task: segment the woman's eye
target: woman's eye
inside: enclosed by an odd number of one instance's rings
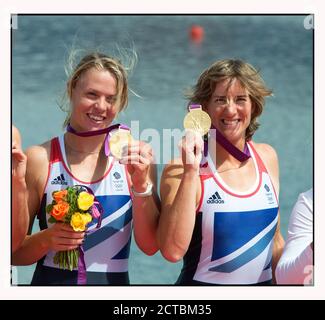
[[[219,98],[215,100],[217,102],[215,103],[221,104],[225,104],[226,103],[226,99],[220,98]]]
[[[114,96],[109,96],[111,97],[107,97],[106,100],[108,103],[112,104],[116,101],[116,97]]]
[[[237,101],[239,102],[243,102],[241,103],[246,102],[246,98],[242,97],[244,98],[238,98]]]
[[[93,92],[89,92],[88,91],[87,96],[92,97],[90,98],[96,97],[96,94]]]

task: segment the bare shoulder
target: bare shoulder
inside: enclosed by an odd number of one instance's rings
[[[50,156],[51,141],[48,141],[40,145],[35,145],[28,148],[27,148],[25,152],[27,156],[29,164],[33,166],[36,165],[41,165],[48,164]]]
[[[261,158],[271,178],[276,190],[277,194],[279,193],[279,170],[278,157],[276,152],[274,148],[271,146],[267,144],[261,143],[253,143],[253,145]]]
[[[36,187],[39,191],[43,187],[47,177],[50,158],[51,141],[47,141],[41,145],[32,146],[26,149],[27,161],[27,166],[26,181],[28,185]]]
[[[265,164],[265,165],[270,166],[277,165],[278,163],[278,157],[276,151],[271,145],[263,143],[253,143],[253,145],[262,159]]]

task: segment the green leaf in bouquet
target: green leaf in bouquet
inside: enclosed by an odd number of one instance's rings
[[[58,221],[52,216],[50,216],[48,220],[49,223],[55,223]]]
[[[53,208],[53,204],[52,203],[46,206],[46,212],[49,213],[51,212]]]
[[[77,190],[71,187],[68,187],[67,190],[67,201],[69,204],[69,210],[67,214],[66,214],[64,218],[64,222],[70,224],[71,218],[71,216],[77,211]]]

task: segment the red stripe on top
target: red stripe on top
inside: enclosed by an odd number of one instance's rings
[[[247,143],[248,143],[251,148],[252,152],[253,151],[258,167],[259,172],[263,172],[268,173],[266,168],[262,160],[254,147],[252,143],[248,141]]]
[[[279,207],[279,202],[277,193],[274,187],[273,180],[272,182],[272,178],[269,174],[268,171],[265,166],[264,163],[254,147],[253,147],[252,143],[249,142],[249,144],[254,153],[255,157],[256,160],[258,164],[259,170],[261,170],[261,172],[264,172],[268,174],[273,188],[273,190]]]
[[[240,198],[247,198],[252,196],[258,192],[261,186],[262,180],[262,173],[265,173],[269,175],[264,163],[251,142],[248,142],[249,145],[254,155],[256,162],[259,182],[255,190],[252,192],[248,194],[237,194],[232,192],[224,187],[218,180],[216,176],[212,171],[210,167],[206,168],[207,172],[204,174],[200,174],[201,188],[201,195],[198,207],[197,208],[196,212],[197,214],[200,210],[202,205],[202,203],[204,196],[204,184],[205,180],[207,180],[211,178],[213,178],[217,184],[222,190],[231,195]],[[278,205],[279,207],[279,204],[278,197],[273,184],[271,177],[269,176]]]
[[[50,159],[50,163],[54,163],[57,162],[62,161],[62,157],[59,142],[58,137],[56,137],[51,140],[51,148]]]
[[[196,214],[198,214],[201,208],[204,196],[204,180],[209,176],[205,175],[200,175],[201,192],[199,203],[196,210]],[[209,177],[211,177],[210,174]]]
[[[57,137],[53,139],[54,148],[53,149],[53,159],[59,159],[55,161],[59,161],[63,164],[65,171],[66,169],[67,174],[75,180],[83,184],[89,184],[87,185],[98,183],[107,177],[113,166],[115,160],[112,161],[106,173],[100,178],[94,181],[88,182],[83,181],[74,176],[73,174],[67,166],[63,158],[58,137]]]
[[[256,162],[258,175],[257,179],[259,179],[257,187],[252,192],[245,194],[240,194],[233,192],[225,187],[217,178],[215,174],[212,175],[212,177],[221,189],[225,192],[235,197],[242,198],[247,198],[252,196],[256,194],[259,190],[261,186],[262,180],[262,172],[266,172],[267,174],[267,171],[263,162],[256,151],[251,142],[247,142],[251,148],[251,149],[254,154],[254,155]]]
[[[49,160],[47,176],[43,189],[42,193],[42,197],[37,210],[37,217],[40,221],[42,212],[41,211],[41,206],[44,195],[47,187],[51,172],[52,164],[60,161],[60,149],[58,143],[57,138],[53,138],[51,141],[50,152],[50,160]]]

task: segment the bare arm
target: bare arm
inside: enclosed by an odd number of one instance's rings
[[[158,250],[157,237],[157,233],[160,204],[160,200],[157,193],[157,181],[156,166],[152,164],[150,167],[147,182],[152,183],[153,185],[153,192],[152,196],[144,197],[133,197],[133,210],[134,232],[135,240],[140,249],[144,252],[149,255],[155,254]],[[139,186],[133,185],[134,190],[144,191],[144,189]]]
[[[158,235],[161,253],[168,261],[175,262],[182,259],[188,249],[192,236],[195,223],[196,209],[200,196],[200,182],[198,173],[201,156],[201,152],[203,144],[201,137],[193,140],[187,139],[188,135],[183,138],[181,146],[182,160],[175,161],[174,163],[166,166],[162,176],[160,189],[162,205],[161,215],[159,223]]]
[[[50,249],[57,251],[63,250],[67,250],[75,248],[82,242],[83,233],[77,233],[72,231],[72,228],[61,223],[53,224],[53,227],[43,230],[32,235],[26,236],[20,248],[12,255],[12,263],[15,265],[28,265],[34,263],[47,254]],[[30,232],[35,218],[35,217],[40,205],[43,190],[46,182],[48,166],[48,145],[43,146],[35,146],[28,149],[26,153],[28,159],[27,164],[26,181],[28,193],[28,207],[30,218]]]
[[[153,183],[153,191],[152,195],[143,197],[135,196],[133,198],[133,212],[134,234],[135,240],[139,248],[148,255],[153,255],[158,251],[157,236],[157,231],[160,207],[160,200],[157,194],[157,179],[156,166],[154,162],[153,152],[151,146],[141,141],[134,141],[128,145],[128,153],[120,161],[120,163],[125,164],[127,168],[130,177],[133,190],[139,193],[145,192],[149,183]]]

